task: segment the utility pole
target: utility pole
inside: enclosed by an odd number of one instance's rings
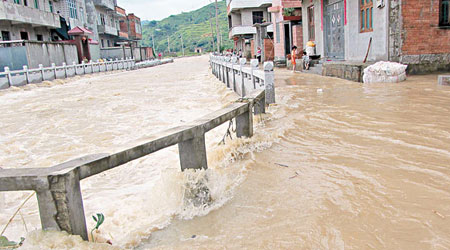
[[[219,21],[218,14],[218,4],[217,0],[215,0],[216,19],[216,24],[217,40],[217,51],[220,53],[221,48],[220,35]]]
[[[212,45],[213,47],[212,49],[214,52],[215,48],[214,33],[214,31],[211,19],[212,19],[212,15],[210,11],[209,13],[209,20],[211,31]]]
[[[185,55],[185,53],[183,40],[183,36],[181,33],[181,39],[182,53],[184,57]]]
[[[170,53],[171,52],[170,49],[170,38],[168,35],[167,39],[168,43],[168,52]]]

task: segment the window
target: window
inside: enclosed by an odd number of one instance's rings
[[[39,34],[37,34],[37,41],[43,41],[43,35]]]
[[[104,39],[101,39],[102,48],[106,47],[104,45]]]
[[[450,27],[450,0],[441,0],[440,2],[439,21],[439,26],[446,27]]]
[[[105,26],[106,22],[105,23],[105,18],[104,14],[100,14],[100,24],[104,26]]]
[[[314,14],[314,6],[311,6],[307,8],[308,27],[308,37],[309,41],[314,41],[315,39],[315,31]]]
[[[369,32],[373,31],[373,0],[360,0],[360,32]]]
[[[8,31],[2,31],[1,34],[2,36],[2,40],[5,41],[9,41],[11,40],[10,36],[10,32]]]
[[[230,30],[233,26],[232,25],[232,17],[230,16],[228,16],[228,22],[229,28]]]
[[[75,0],[67,0],[68,5],[69,9],[69,14],[70,18],[78,19],[77,8]]]
[[[110,40],[107,40],[107,44],[109,48],[110,46]]]
[[[20,2],[20,0],[14,0],[14,3],[18,4],[22,4]]]
[[[34,0],[34,7],[37,9],[39,9],[39,0]]]
[[[28,37],[28,33],[26,32],[20,32],[21,40],[28,40],[29,38]]]
[[[24,6],[28,6],[27,0],[23,0]]]
[[[49,8],[51,13],[55,12],[54,11],[53,6],[53,2],[51,1],[49,1]]]
[[[264,18],[263,15],[263,11],[254,11],[253,14],[253,24],[262,23],[263,23]]]

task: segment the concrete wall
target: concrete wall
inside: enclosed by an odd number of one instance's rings
[[[94,61],[96,61],[101,58],[100,53],[100,45],[98,45],[90,44],[89,47],[91,56],[91,60]]]
[[[62,65],[62,63],[72,64],[74,61],[77,62],[78,58],[77,50],[75,45],[59,43],[29,42],[31,43],[26,43],[28,63],[28,68],[38,68],[40,63],[45,67],[49,67],[53,62],[57,65]]]
[[[100,49],[100,57],[104,59],[113,59],[113,60],[117,59],[126,58],[130,58],[131,56],[131,51],[129,47],[126,47],[125,50],[125,55],[124,53],[124,49],[121,47],[115,47],[113,48],[104,48]]]
[[[26,48],[25,46],[21,46],[19,47],[0,47],[0,73],[5,67],[9,67],[12,70],[17,70],[22,69],[24,65],[28,65],[27,52]]]

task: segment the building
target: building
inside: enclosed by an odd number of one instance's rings
[[[302,14],[304,18],[303,27],[303,42],[314,41],[316,45],[316,53],[328,60],[335,61],[362,62],[367,55],[368,61],[377,61],[386,60],[409,64],[408,72],[419,73],[437,71],[450,71],[450,33],[449,0],[395,0],[310,0],[302,0]]]
[[[279,61],[283,63],[291,52],[291,49],[294,45],[298,47],[298,51],[301,52],[303,45],[303,36],[301,0],[273,0],[272,8],[270,6],[269,11],[272,15],[272,20],[274,27],[274,58],[275,62]]]
[[[50,11],[58,14],[65,19],[68,25],[72,28],[74,28],[78,26],[82,27],[86,27],[86,11],[85,0],[49,0],[48,2],[50,7]]]
[[[132,14],[128,14],[127,19],[128,19],[129,39],[133,41],[137,41],[142,40],[142,29],[141,22],[140,18],[131,13]]]
[[[227,8],[229,27],[229,38],[234,41],[234,50],[242,50],[244,56],[248,58],[254,58],[257,50],[258,46],[254,46],[257,30],[254,26],[256,24],[261,24],[267,22],[271,22],[271,15],[268,11],[268,7],[272,6],[272,0],[227,0]],[[267,34],[264,39],[269,39],[269,45],[272,43],[273,31],[273,25],[267,26]],[[266,58],[274,57],[273,56],[273,46],[268,46],[266,47],[270,50],[265,51]],[[267,40],[264,41],[265,44]],[[272,47],[272,50],[269,49]]]
[[[127,41],[129,40],[129,36],[128,32],[129,32],[127,15],[125,9],[122,8],[118,6],[116,6],[116,12],[118,17],[119,23],[119,40],[122,42]]]
[[[54,13],[51,5],[48,1],[40,0],[2,0],[0,3],[0,40],[6,41],[15,40],[52,41],[52,31],[61,27],[60,18],[58,14]]]
[[[100,44],[101,48],[114,47],[116,43],[119,38],[119,16],[116,11],[117,1],[115,0],[85,0],[91,2],[91,7],[87,7],[90,14],[90,18],[92,19],[89,23],[94,26],[92,30],[96,31],[96,40],[98,40]],[[92,9],[92,5],[94,6]]]

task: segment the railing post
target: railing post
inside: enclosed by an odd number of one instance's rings
[[[85,63],[86,62],[82,61],[83,72],[84,76],[86,74],[86,70],[84,69],[86,69],[85,64]]]
[[[94,72],[94,69],[92,60],[89,61],[91,68],[91,74],[95,73]]]
[[[265,108],[265,96],[263,97],[259,100],[256,101],[254,105],[254,114],[256,115],[266,113]]]
[[[62,65],[64,70],[64,74],[65,78],[68,78],[67,69],[67,64],[64,62]]]
[[[253,136],[253,119],[252,108],[250,104],[248,104],[248,108],[246,112],[236,117],[236,131],[237,137],[249,137]]]
[[[241,83],[241,95],[243,98],[246,94],[245,87],[245,78],[243,70],[243,66],[246,64],[246,60],[245,58],[241,58],[239,62],[240,63],[240,67]]]
[[[250,61],[251,71],[251,79],[253,86],[254,89],[256,89],[256,86],[254,74],[254,70],[258,68],[259,63],[258,59],[253,59]]]
[[[236,65],[238,61],[238,58],[234,56],[231,58],[232,66],[232,73],[233,91],[236,91],[236,76],[235,72],[234,65]]]
[[[48,176],[46,181],[48,185],[46,189],[40,189],[36,190],[42,227],[45,230],[53,229],[54,230],[62,230],[74,235],[80,235],[84,240],[88,240],[88,236],[87,231],[82,196],[80,188],[79,173],[77,169],[75,169],[63,174],[54,176]]]
[[[265,100],[267,104],[271,104],[275,103],[275,99],[274,74],[273,68],[274,68],[273,62],[265,62],[263,67],[264,69],[264,75],[265,95]]]
[[[4,70],[7,75],[6,74],[8,81],[8,87],[11,87],[12,85],[12,75],[11,75],[9,67],[4,67]]]
[[[231,58],[229,57],[226,58],[225,67],[225,81],[226,85],[229,89],[230,86],[229,79],[229,63],[231,60]]]
[[[26,84],[29,84],[30,83],[29,74],[28,66],[24,65],[23,68],[25,75],[26,80]]]
[[[77,65],[75,61],[73,63],[74,72],[74,76],[78,75],[77,74],[77,69],[76,65]]]
[[[207,164],[207,160],[205,140],[205,135],[202,133],[192,139],[182,142],[178,144],[181,169],[183,171],[187,169],[206,169],[208,168]]]
[[[54,75],[54,79],[56,80],[57,79],[56,66],[56,65],[57,64],[53,63],[51,65]]]
[[[45,81],[45,76],[44,69],[42,64],[39,64],[39,68],[41,72],[42,82]]]

